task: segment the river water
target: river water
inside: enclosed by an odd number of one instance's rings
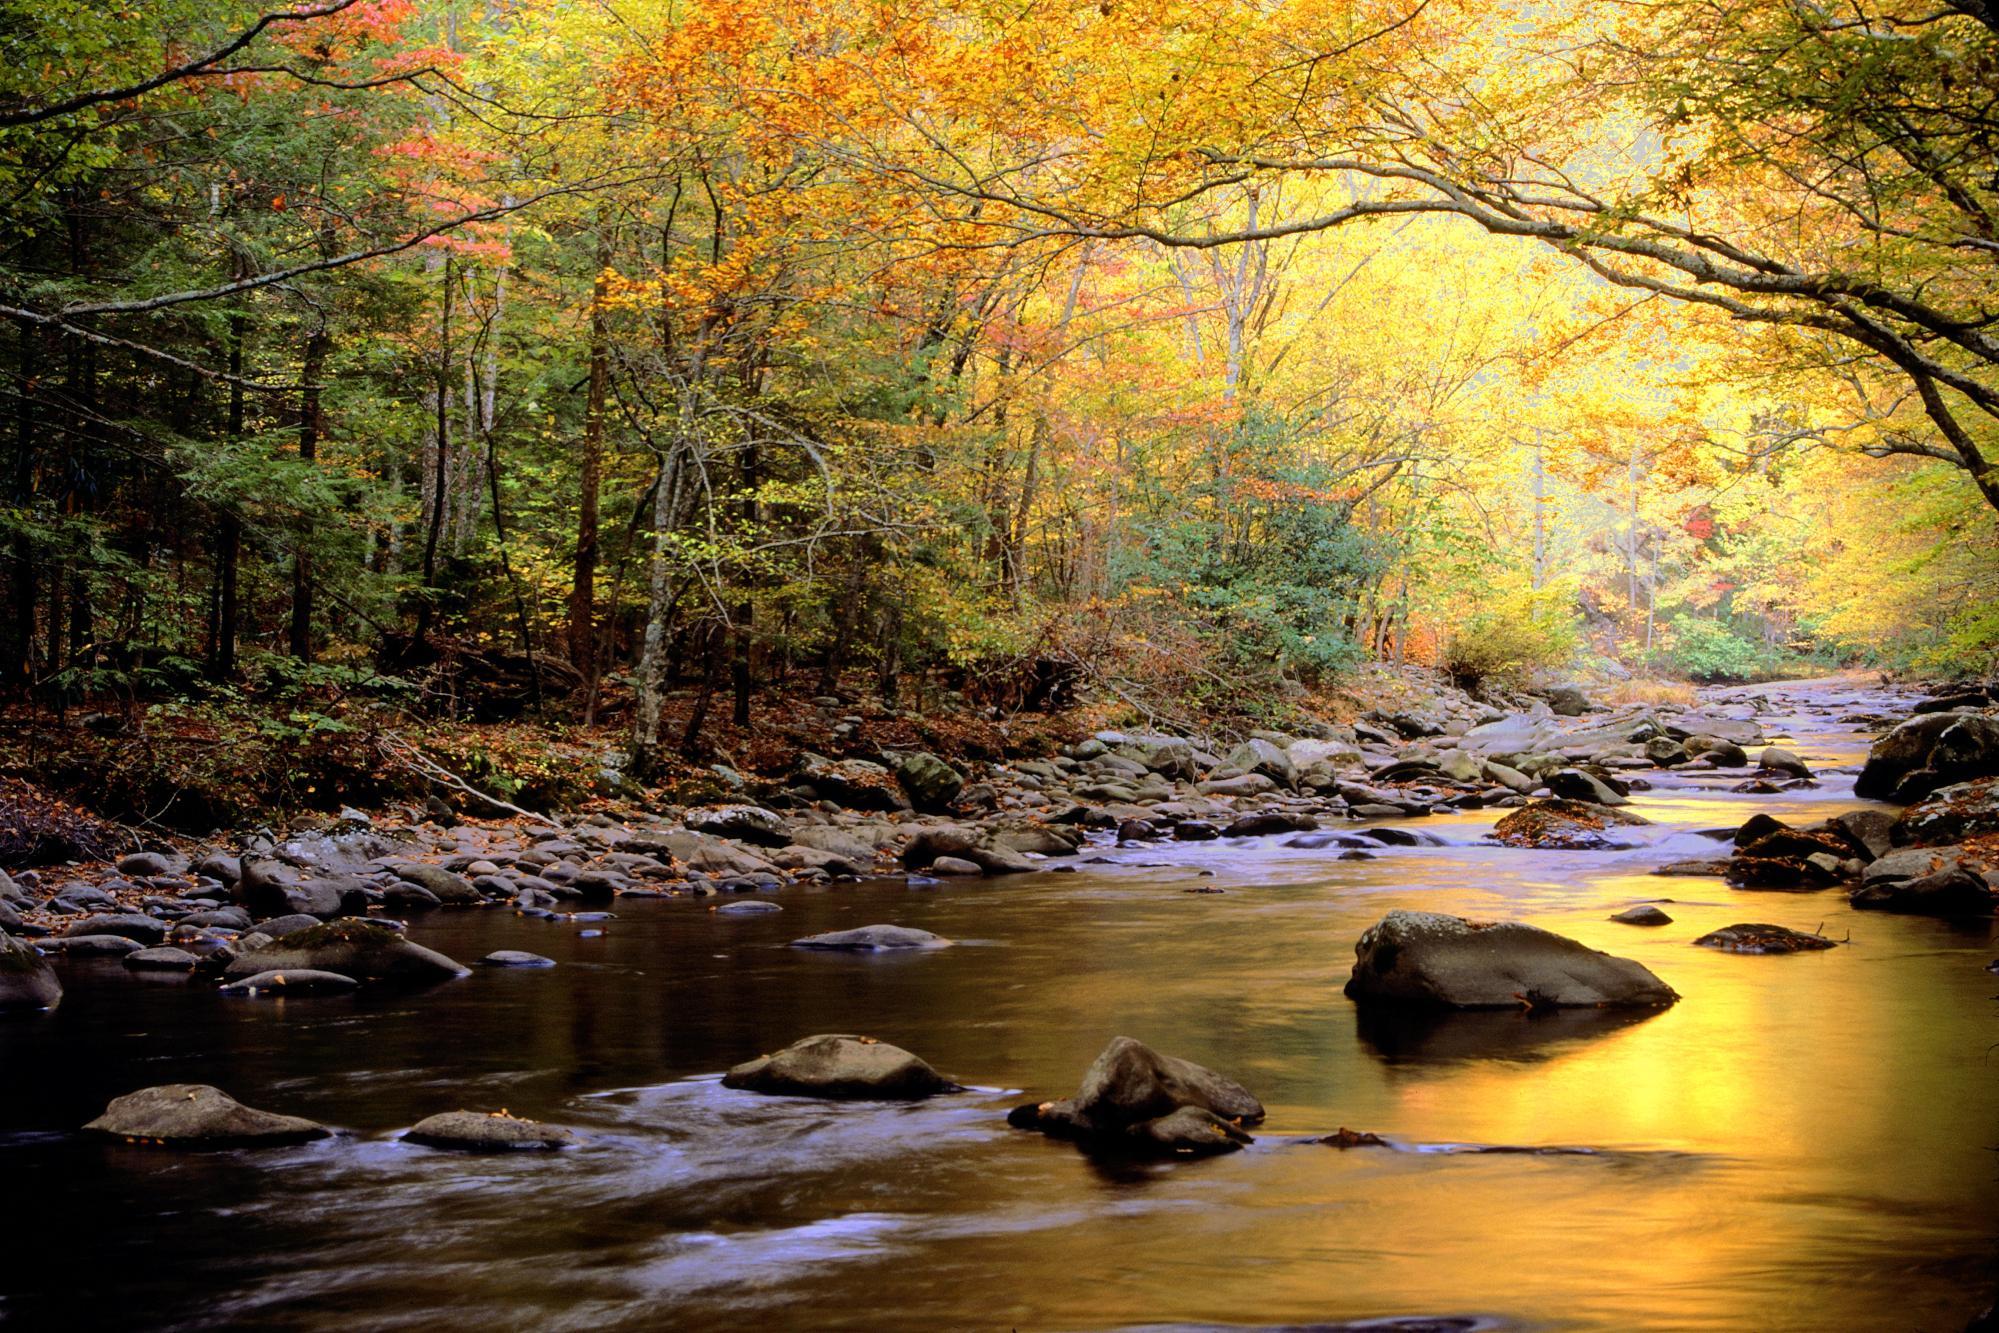
[[[414,937],[465,961],[507,946],[556,958],[553,971],[487,971],[413,996],[244,1001],[195,984],[134,979],[114,961],[65,964],[68,996],[52,1017],[0,1025],[0,1175],[8,1184],[0,1321],[16,1327],[1096,1329],[1319,1325],[1402,1319],[1424,1329],[1957,1329],[1993,1297],[1999,1214],[1999,1026],[1992,929],[1851,912],[1838,893],[1750,893],[1646,873],[1757,811],[1811,819],[1854,806],[1850,771],[1807,793],[1747,798],[1667,777],[1633,806],[1657,822],[1630,851],[1535,853],[1479,845],[1492,811],[1410,822],[1450,841],[1355,862],[1265,839],[1121,850],[1076,872],[919,889],[881,883],[783,892],[783,913],[730,918],[697,901],[624,901],[601,937],[503,912],[433,913]],[[1530,921],[1645,962],[1685,996],[1657,1016],[1465,1016],[1409,1026],[1365,1022],[1341,992],[1357,935],[1392,906]],[[1254,1148],[1210,1161],[1114,1167],[1002,1122],[1009,1104],[1068,1093],[1102,1044],[1119,1033],[1212,1066],[1247,1084],[1270,1108]],[[249,1104],[333,1123],[348,1134],[304,1148],[184,1156],[85,1142],[68,1133],[123,1091],[173,1081],[213,1082]],[[729,1092],[715,1081],[727,1065],[817,1031],[863,1031],[911,1049],[974,1090],[912,1106],[829,1104]],[[562,1154],[467,1157],[397,1143],[392,1135],[430,1113],[467,1105],[574,1126],[587,1143]],[[1867,738],[1837,715],[1884,701],[1839,683],[1798,689],[1766,724],[1819,766],[1856,764]],[[960,942],[916,957],[832,957],[784,947],[796,935],[875,922],[920,926]],[[1851,943],[1821,955],[1740,958],[1690,947],[1697,934],[1739,920],[1818,928]],[[1675,924],[1651,931],[1608,923],[1611,911],[1665,897]],[[1398,1147],[1344,1151],[1299,1141],[1345,1126],[1382,1133]],[[1489,1154],[1476,1146],[1589,1151]]]

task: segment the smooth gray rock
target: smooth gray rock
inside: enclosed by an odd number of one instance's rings
[[[1265,1113],[1262,1104],[1239,1084],[1198,1064],[1159,1053],[1129,1037],[1117,1037],[1096,1057],[1073,1097],[1015,1107],[1008,1115],[1009,1125],[1083,1143],[1098,1151],[1146,1156],[1202,1155],[1232,1151],[1252,1141],[1241,1126],[1261,1122]]]
[[[198,956],[181,948],[172,946],[156,946],[135,951],[124,956],[122,960],[124,966],[135,971],[190,972],[201,962]]]
[[[530,952],[514,950],[497,950],[484,956],[478,961],[482,966],[510,968],[551,968],[557,965],[554,960]]]
[[[914,1100],[961,1089],[910,1052],[872,1038],[846,1034],[823,1034],[804,1038],[778,1052],[735,1066],[722,1078],[723,1086],[766,1094],[846,1100]]]
[[[478,1152],[500,1152],[553,1150],[571,1146],[578,1142],[578,1136],[568,1129],[508,1115],[504,1112],[490,1113],[461,1110],[433,1115],[418,1123],[402,1136],[404,1140],[433,1148]]]
[[[821,950],[872,951],[914,949],[932,949],[948,947],[954,942],[927,931],[890,924],[877,924],[803,937],[792,941],[792,947]]]
[[[763,846],[780,847],[792,840],[783,820],[775,813],[763,807],[740,803],[690,809],[683,818],[684,825],[693,832],[711,837],[730,838]]]
[[[1641,904],[1623,910],[1609,917],[1611,921],[1623,924],[1653,927],[1671,924],[1673,920],[1667,913],[1655,905]]]
[[[144,1089],[112,1100],[104,1114],[84,1126],[84,1132],[156,1146],[203,1149],[295,1143],[328,1137],[330,1130],[309,1120],[248,1108],[211,1085],[175,1084]]]
[[[1344,991],[1359,1003],[1454,1009],[1601,1007],[1659,1008],[1675,1003],[1680,996],[1642,964],[1594,950],[1566,937],[1524,923],[1476,923],[1444,914],[1395,910],[1364,932],[1355,946],[1356,961]]]
[[[159,943],[164,937],[168,928],[166,923],[150,916],[132,913],[93,914],[70,924],[61,932],[66,937],[109,935],[123,936],[148,946]]]
[[[1962,869],[1949,868],[1911,879],[1864,885],[1850,896],[1850,905],[1857,909],[1939,917],[1989,917],[1999,910],[1999,894],[1983,877]]]

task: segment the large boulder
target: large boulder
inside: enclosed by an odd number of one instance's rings
[[[1854,908],[1940,917],[1990,917],[1999,909],[1999,893],[1980,875],[1958,868],[1949,868],[1915,878],[1864,885],[1852,894],[1849,901]]]
[[[417,862],[399,862],[391,866],[393,873],[402,881],[420,886],[435,896],[440,905],[450,907],[467,907],[484,905],[484,895],[464,876],[440,866]]]
[[[148,1088],[113,1099],[103,1115],[83,1126],[84,1132],[156,1146],[203,1149],[295,1143],[327,1137],[330,1131],[313,1121],[248,1108],[211,1085],[175,1084]]]
[[[823,1034],[804,1038],[778,1052],[730,1068],[722,1081],[724,1086],[766,1094],[849,1100],[914,1100],[962,1090],[912,1053],[873,1038],[846,1034]]]
[[[250,859],[243,862],[235,893],[241,904],[257,918],[304,914],[323,920],[366,911],[367,902],[364,882],[350,874],[312,875],[276,860]]]
[[[1185,738],[1149,733],[1120,735],[1111,752],[1119,756],[1136,762],[1148,771],[1183,780],[1192,780],[1199,772],[1193,744]]]
[[[62,988],[52,968],[34,947],[10,935],[0,935],[0,1013],[44,1011],[55,1007],[61,999]]]
[[[461,1110],[433,1115],[419,1122],[402,1136],[405,1141],[436,1148],[476,1152],[499,1152],[552,1150],[571,1146],[578,1141],[577,1135],[567,1129],[509,1115],[504,1111],[490,1113]]]
[[[768,860],[731,840],[714,837],[688,830],[669,830],[635,837],[627,845],[654,852],[663,852],[672,856],[688,869],[719,877],[768,873],[774,869]]]
[[[1988,779],[1945,786],[1904,811],[1891,828],[1889,838],[1895,845],[1920,847],[1954,844],[1971,838],[1999,833],[1999,780]]]
[[[895,754],[891,761],[894,774],[913,807],[920,811],[937,812],[946,811],[964,788],[965,776],[935,754],[925,751]]]
[[[1642,964],[1597,951],[1568,938],[1524,923],[1477,923],[1444,914],[1395,910],[1364,932],[1355,946],[1356,961],[1345,991],[1358,1002],[1454,1009],[1601,1007],[1658,1008],[1676,1003],[1679,995]]]
[[[1557,731],[1557,726],[1546,717],[1523,713],[1510,715],[1469,728],[1459,740],[1462,748],[1490,755],[1517,755],[1535,752],[1544,748]]]
[[[1552,794],[1559,799],[1586,802],[1601,806],[1619,806],[1629,803],[1626,795],[1608,780],[1580,769],[1564,768],[1547,775],[1545,782]]]
[[[1265,1113],[1262,1104],[1241,1085],[1196,1063],[1161,1054],[1129,1037],[1114,1037],[1086,1072],[1074,1097],[1016,1107],[1008,1116],[1010,1124],[1111,1151],[1148,1155],[1201,1155],[1231,1151],[1251,1141],[1241,1126],[1261,1122]]]
[[[1296,772],[1291,758],[1286,750],[1265,739],[1253,738],[1242,743],[1229,752],[1224,761],[1225,765],[1245,773],[1259,774],[1283,786],[1289,787],[1295,784]]]
[[[1946,712],[1912,717],[1875,741],[1854,786],[1857,796],[1878,799],[1916,800],[1941,787],[1976,778],[1999,775],[1999,721],[1973,712]]]
[[[909,804],[893,774],[883,765],[863,760],[839,760],[807,755],[798,772],[798,781],[811,788],[816,796],[852,810],[890,811],[907,808]]]
[[[313,971],[328,972],[369,982],[421,984],[465,976],[469,971],[448,957],[413,942],[386,926],[354,919],[344,919],[290,934],[238,956],[226,967],[225,978],[234,982],[264,972]]]
[[[793,947],[822,950],[866,952],[911,949],[929,949],[949,947],[953,941],[923,930],[889,924],[878,924],[808,936],[792,941]]]
[[[688,829],[710,837],[731,838],[767,847],[782,847],[793,840],[782,819],[775,813],[762,807],[745,804],[693,808],[685,814],[683,822]]]

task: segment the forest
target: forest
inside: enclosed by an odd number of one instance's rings
[[[1173,720],[1265,721],[1372,664],[1441,666],[1462,682],[1578,672],[1735,682],[1836,665],[1977,673],[1999,652],[1999,342],[1994,341],[1993,17],[1981,4],[1812,6],[1745,0],[1510,6],[1329,0],[1271,7],[1138,0],[1051,6],[332,0],[285,11],[211,0],[16,0],[0,33],[0,313],[7,315],[4,688],[26,733],[62,738],[78,710],[262,762],[262,773],[211,774],[218,814],[252,799],[311,805],[312,765],[280,761],[389,716],[530,723],[616,745],[634,782],[713,759],[787,699],[855,691],[932,709],[1037,710],[1085,691]],[[146,809],[182,757],[82,764],[70,779]],[[8,766],[47,767],[32,739]]]
[[[1032,1330],[1036,1333],[1999,1333],[1999,0],[0,0],[0,1157],[14,1206],[0,1304],[8,1330]]]

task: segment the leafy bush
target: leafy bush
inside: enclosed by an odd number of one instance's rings
[[[1745,681],[1769,676],[1779,666],[1779,654],[1763,641],[1749,637],[1726,622],[1693,616],[1680,616],[1670,623],[1672,642],[1668,660],[1672,668],[1699,682]]]
[[[1460,688],[1473,689],[1488,683],[1518,687],[1536,671],[1565,669],[1572,663],[1580,643],[1572,590],[1563,584],[1537,590],[1523,590],[1505,595],[1473,613],[1453,629],[1444,645],[1442,666]]]

